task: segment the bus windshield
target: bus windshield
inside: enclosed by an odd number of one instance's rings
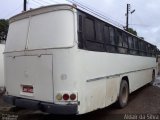
[[[7,42],[6,47],[6,52],[11,51],[21,51],[26,49],[30,50],[34,49],[38,49],[57,48],[70,47],[73,45],[74,37],[74,17],[72,12],[68,10],[60,10],[58,11],[50,12],[37,15],[27,18],[16,21],[10,24],[10,25]]]

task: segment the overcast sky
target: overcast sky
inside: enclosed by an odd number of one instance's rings
[[[126,10],[126,5],[127,3],[131,4],[131,10],[137,10],[132,14],[130,14],[130,22],[129,20],[130,27],[134,28],[138,33],[138,36],[144,37],[146,41],[147,41],[156,45],[160,48],[160,12],[159,14],[160,6],[160,0],[75,0],[103,14],[108,18],[113,20],[124,26],[125,26],[125,22],[126,20],[125,16]],[[0,0],[0,19],[4,18],[7,19],[16,14],[22,12],[23,8],[23,0]],[[63,3],[67,3],[67,1],[65,0],[28,0],[28,9],[30,8],[34,8],[51,4]]]

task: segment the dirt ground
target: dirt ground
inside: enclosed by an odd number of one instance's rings
[[[98,110],[84,115],[74,116],[59,116],[42,113],[38,111],[34,111],[24,110],[13,109],[9,110],[10,106],[3,102],[3,101],[0,97],[0,119],[5,120],[7,120],[5,118],[6,116],[10,118],[9,120],[15,118],[14,120],[59,120],[117,120],[134,119],[153,120],[160,120],[160,88],[159,88],[155,86],[148,85],[133,93],[128,97],[130,98],[129,101],[128,106],[122,109],[117,109],[114,104],[104,109]]]

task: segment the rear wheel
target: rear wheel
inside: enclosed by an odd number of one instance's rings
[[[129,88],[128,84],[126,80],[122,80],[120,87],[119,95],[118,102],[117,101],[118,105],[119,108],[123,108],[127,105],[128,101],[129,93]]]
[[[153,70],[152,75],[152,81],[156,80],[155,79],[155,72]]]
[[[153,84],[155,80],[155,71],[153,69],[152,76],[152,80],[150,84],[153,85]]]

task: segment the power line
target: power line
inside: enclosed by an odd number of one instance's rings
[[[32,3],[33,4],[38,7],[39,7],[39,4],[33,1],[31,1]]]
[[[103,14],[101,13],[103,12],[101,12],[96,9],[92,7],[93,8],[89,7],[87,6],[89,5],[86,5],[83,3],[78,2],[74,0],[67,0],[67,1],[77,5],[81,8],[89,12],[90,12],[95,15],[105,20],[106,20],[112,24],[114,24],[118,27],[119,27],[123,29],[123,25],[112,19],[107,17]]]
[[[11,11],[4,16],[4,18],[6,18],[12,15],[14,14],[12,13],[15,13],[18,9],[22,8],[23,4],[20,4],[17,8]]]
[[[49,5],[57,3],[60,3],[56,1],[54,3],[53,1],[55,0],[51,1],[53,0],[48,1],[42,0],[27,0],[38,7],[42,6]]]
[[[139,16],[140,15],[136,15],[136,17],[141,25],[142,24],[144,23]]]
[[[140,24],[130,24],[128,25],[137,26],[141,26],[148,27],[150,25]]]
[[[60,3],[62,3],[54,0],[53,0],[48,0],[58,4]]]
[[[48,1],[40,0],[42,2],[46,4],[53,4],[48,2],[46,2]]]
[[[44,4],[38,1],[34,0],[31,0],[34,2],[42,6],[44,6]]]
[[[45,1],[45,0],[32,0],[35,3],[39,5],[44,6],[44,5],[50,5],[50,4],[53,4],[53,1],[50,0],[51,2],[48,1]],[[55,1],[55,3],[60,3]],[[52,3],[51,3],[52,2]]]

